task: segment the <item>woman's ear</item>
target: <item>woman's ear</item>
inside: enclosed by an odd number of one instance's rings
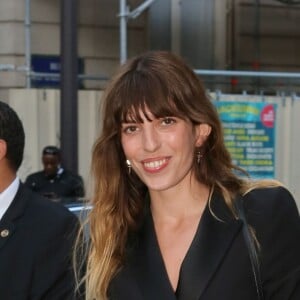
[[[2,139],[0,139],[0,160],[1,160],[6,157],[7,147],[7,146],[6,142]]]
[[[205,123],[203,123],[196,126],[196,145],[194,146],[198,147],[202,146],[202,145],[206,140],[210,134],[212,129],[210,125]]]

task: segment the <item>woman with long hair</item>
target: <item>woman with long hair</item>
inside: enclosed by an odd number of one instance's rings
[[[103,124],[101,133],[94,146],[92,160],[92,172],[94,184],[92,203],[93,207],[88,219],[90,228],[90,243],[85,277],[86,299],[138,300],[175,299],[185,300],[202,299],[242,300],[265,299],[300,299],[300,231],[299,214],[294,200],[290,193],[276,181],[252,181],[246,178],[244,172],[233,164],[224,143],[222,126],[216,110],[199,79],[188,65],[180,58],[168,52],[154,51],[137,56],[124,64],[105,90],[103,98]]]

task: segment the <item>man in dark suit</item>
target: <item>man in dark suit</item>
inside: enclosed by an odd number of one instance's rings
[[[0,101],[0,299],[7,300],[65,300],[74,299],[74,277],[72,267],[72,249],[77,234],[78,224],[78,218],[61,205],[52,202],[33,192],[22,184],[17,175],[17,171],[22,162],[25,136],[22,124],[16,113],[6,104]]]
[[[63,168],[61,164],[61,156],[60,149],[55,146],[50,145],[45,147],[42,152],[42,156],[43,170],[29,175],[26,179],[25,184],[27,186],[32,190],[54,201],[60,202],[64,203],[75,202],[80,198],[84,196],[84,186],[82,177],[72,172]]]

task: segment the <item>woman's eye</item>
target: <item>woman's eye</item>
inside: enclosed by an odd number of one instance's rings
[[[175,119],[170,117],[167,117],[162,119],[162,124],[165,125],[170,125],[175,123],[177,121]]]
[[[137,126],[131,125],[129,126],[127,126],[123,127],[123,132],[129,134],[133,133],[137,130]]]

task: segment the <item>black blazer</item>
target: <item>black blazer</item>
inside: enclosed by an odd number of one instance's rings
[[[248,252],[242,232],[242,222],[233,218],[224,202],[223,198],[214,193],[211,204],[211,209],[217,218],[213,216],[208,206],[206,207],[191,245],[181,267],[178,287],[176,292],[173,291],[167,276],[155,233],[151,214],[147,215],[144,225],[133,248],[130,252],[125,266],[112,281],[109,288],[110,300],[177,300],[257,300],[256,288]],[[288,191],[283,188],[279,188],[259,189],[250,192],[244,197],[246,216],[250,225],[254,229],[261,248],[260,252],[261,270],[265,299],[280,300],[300,300],[300,223],[299,214],[294,200]]]
[[[71,261],[73,244],[78,226],[78,218],[60,204],[52,202],[31,191],[22,184],[21,184],[16,196],[0,222],[0,300],[64,300],[73,299],[74,289],[74,280]]]

